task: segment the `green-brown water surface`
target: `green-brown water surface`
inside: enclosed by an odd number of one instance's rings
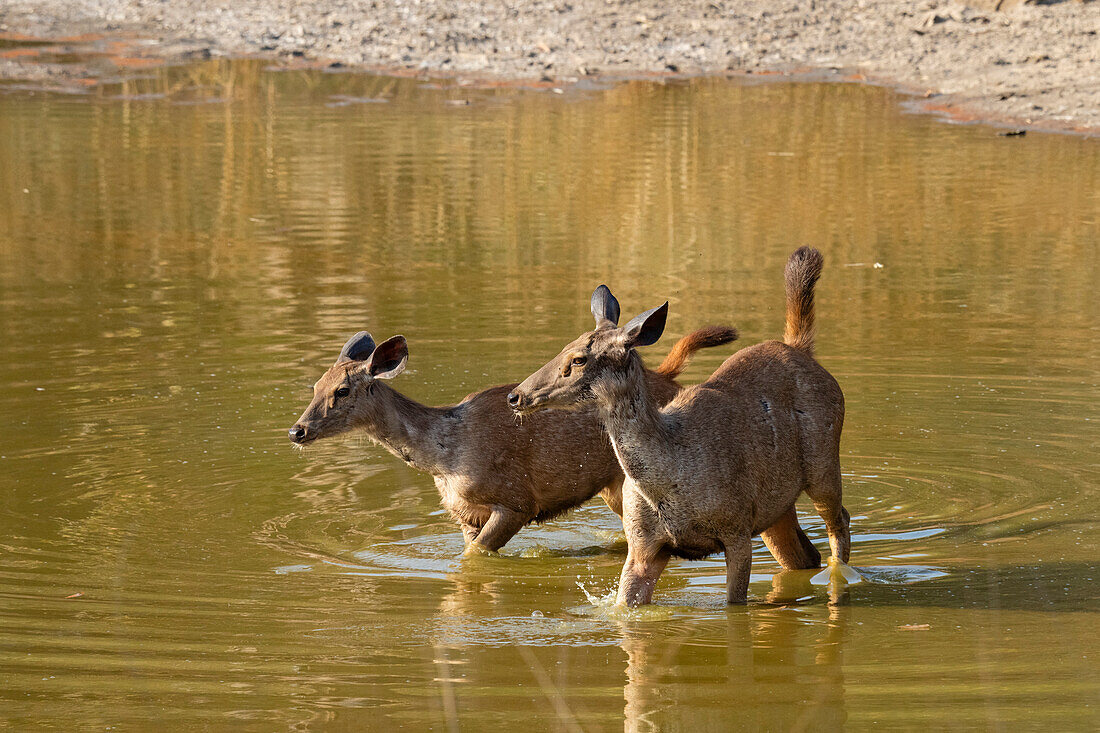
[[[481,88],[339,73],[271,71],[250,62],[207,62],[66,96],[0,86],[0,729],[90,730],[634,730],[1095,729],[1098,723],[1097,491],[1100,405],[1100,145],[1094,140],[1033,134],[1021,139],[905,114],[895,93],[865,86],[725,81],[636,82],[566,92]],[[356,436],[295,452],[285,433],[309,400],[310,387],[353,331],[409,337],[411,367],[393,385],[425,403],[451,403],[479,387],[521,379],[589,325],[588,295],[599,281],[612,285],[628,316],[670,299],[669,331],[648,353],[654,362],[680,334],[705,323],[733,323],[749,344],[782,333],[782,263],[797,244],[821,247],[828,262],[819,290],[819,356],[848,396],[842,460],[854,535],[852,562],[867,577],[832,604],[807,573],[782,573],[759,545],[748,607],[723,607],[723,559],[672,563],[656,591],[660,606],[626,614],[606,606],[626,550],[618,521],[598,500],[560,520],[521,532],[498,557],[461,558],[461,534],[440,508],[433,481]],[[684,380],[698,382],[731,351],[719,348],[696,359]],[[824,550],[823,525],[806,503],[802,522]]]

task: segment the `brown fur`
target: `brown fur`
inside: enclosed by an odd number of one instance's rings
[[[751,561],[751,538],[766,529],[777,532],[794,519],[794,501],[805,490],[825,521],[833,555],[846,563],[849,555],[849,517],[841,502],[839,444],[844,414],[843,394],[834,378],[812,358],[813,286],[820,272],[821,254],[804,248],[793,254],[787,267],[789,330],[786,338],[797,346],[771,341],[743,349],[726,360],[706,382],[683,390],[662,409],[649,390],[635,346],[653,343],[663,331],[666,305],[643,314],[622,328],[604,327],[585,334],[566,347],[560,355],[522,383],[509,400],[520,414],[595,401],[626,477],[623,496],[628,555],[619,585],[618,601],[631,605],[649,603],[659,575],[672,555],[695,560],[722,550],[727,561],[727,601],[745,602]],[[798,560],[814,548],[791,544],[782,547],[776,557],[790,552]]]
[[[291,439],[302,444],[358,429],[412,466],[433,474],[444,505],[461,526],[467,541],[497,551],[527,523],[546,521],[571,509],[600,493],[609,506],[621,516],[623,475],[595,410],[543,413],[525,418],[518,424],[505,399],[515,385],[496,386],[473,394],[455,406],[437,407],[422,406],[382,382],[403,370],[408,351],[402,336],[380,343],[373,354],[335,363],[315,385],[313,400],[291,432]],[[699,348],[727,343],[737,337],[734,330],[713,327],[685,336],[662,365],[665,374],[639,368],[639,376],[655,403],[663,406],[680,390],[672,375],[678,374],[691,354]],[[774,533],[776,546],[797,548],[807,540],[795,520]],[[336,396],[337,389],[349,390],[345,396]],[[373,366],[376,359],[385,365]]]

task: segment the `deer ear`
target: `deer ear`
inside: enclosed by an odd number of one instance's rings
[[[336,362],[337,364],[349,361],[361,361],[367,359],[375,349],[375,343],[369,332],[365,331],[360,331],[350,338],[343,347]]]
[[[399,375],[406,367],[408,356],[407,342],[404,336],[396,335],[378,345],[368,360],[367,369],[370,375],[377,379],[391,379]]]
[[[667,300],[663,305],[645,312],[635,317],[623,327],[622,332],[623,343],[627,347],[647,346],[656,342],[662,334],[665,326],[668,310]]]
[[[591,297],[591,310],[597,325],[597,329],[612,328],[618,325],[620,314],[620,307],[617,300],[606,285],[600,284],[593,293]]]

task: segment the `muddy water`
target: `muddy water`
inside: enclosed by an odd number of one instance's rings
[[[484,89],[337,73],[266,71],[258,62],[210,63],[68,94],[0,91],[0,728],[272,730],[604,730],[1093,729],[1097,722],[1097,555],[1100,149],[1095,141],[1033,134],[1021,139],[905,114],[891,91],[850,85],[637,82],[575,91]],[[461,534],[441,511],[432,481],[358,437],[295,452],[284,432],[308,402],[310,386],[354,330],[409,337],[411,367],[394,385],[423,402],[450,403],[478,387],[522,378],[588,325],[587,294],[606,280],[630,314],[671,299],[670,327],[653,360],[679,335],[705,322],[734,323],[748,344],[782,332],[782,262],[802,242],[821,247],[828,261],[820,292],[819,358],[841,381],[849,404],[842,458],[855,538],[852,561],[866,576],[832,603],[807,573],[785,573],[757,546],[748,608],[722,607],[723,560],[673,563],[660,582],[657,607],[626,614],[606,607],[626,549],[618,522],[601,503],[517,536],[499,557],[460,558]],[[697,358],[685,381],[700,381],[728,351]],[[823,526],[806,504],[802,522],[823,549]]]

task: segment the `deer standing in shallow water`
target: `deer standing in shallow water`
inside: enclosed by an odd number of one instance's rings
[[[794,512],[795,499],[805,490],[826,524],[833,559],[846,564],[849,556],[849,515],[842,505],[839,445],[844,413],[843,394],[835,379],[814,359],[814,288],[824,264],[819,251],[804,247],[793,253],[786,266],[786,342],[770,341],[740,350],[724,362],[704,383],[682,390],[664,408],[649,388],[636,348],[656,342],[664,330],[668,303],[641,314],[619,329],[611,319],[597,317],[597,328],[573,341],[553,360],[525,380],[507,398],[515,413],[526,416],[548,408],[572,408],[595,402],[626,477],[623,492],[623,520],[629,545],[616,600],[631,607],[651,602],[657,579],[672,556],[695,560],[722,551],[727,564],[727,602],[745,603],[751,563],[751,538]],[[593,310],[618,313],[618,303],[604,285],[593,294]]]
[[[536,414],[518,425],[504,398],[516,385],[496,386],[470,395],[456,406],[428,407],[408,398],[385,384],[405,369],[409,352],[404,336],[395,336],[377,345],[366,331],[354,335],[344,346],[335,364],[316,382],[312,402],[288,434],[298,446],[358,429],[413,467],[432,473],[443,503],[462,528],[468,551],[479,548],[496,552],[528,523],[545,521],[566,512],[600,493],[615,513],[622,515],[621,485],[624,478],[595,410]],[[637,366],[648,393],[659,405],[668,402],[680,389],[675,380],[696,350],[734,341],[736,330],[711,326],[694,332],[680,340],[655,372]],[[820,558],[798,524],[793,510],[764,535],[779,559],[793,567],[817,567]],[[618,311],[601,310],[601,315],[617,323]]]

